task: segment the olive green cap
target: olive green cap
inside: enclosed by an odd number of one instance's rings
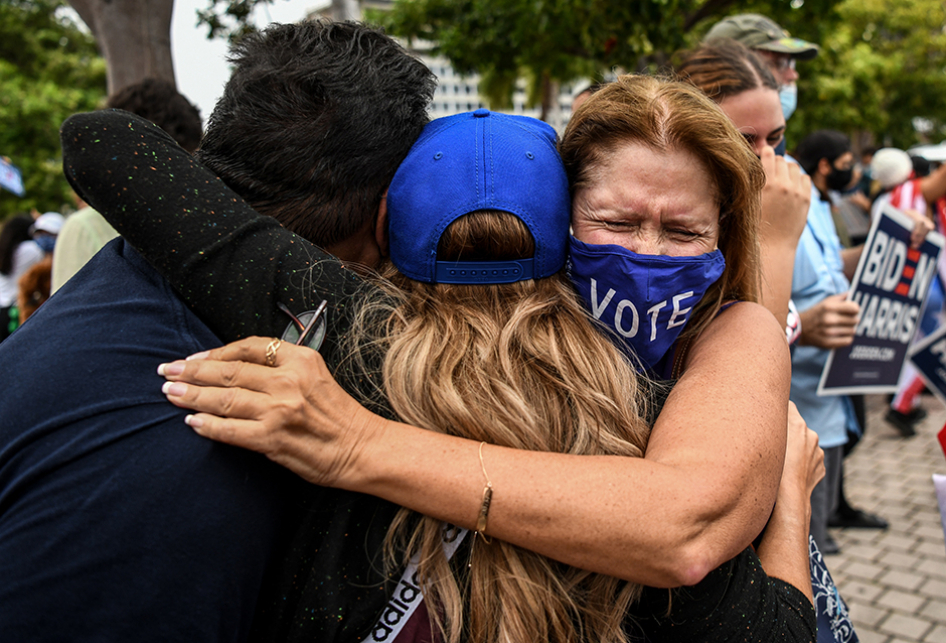
[[[758,49],[787,54],[802,60],[809,60],[815,57],[820,50],[819,46],[798,38],[791,37],[789,33],[769,18],[758,14],[740,14],[723,19],[711,28],[704,38],[704,42],[721,39],[734,39],[750,49]]]

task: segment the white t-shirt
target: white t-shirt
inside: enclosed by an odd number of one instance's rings
[[[0,307],[4,308],[11,306],[16,303],[18,292],[18,279],[34,265],[44,258],[44,252],[34,240],[21,242],[14,252],[12,270],[10,275],[0,274]]]

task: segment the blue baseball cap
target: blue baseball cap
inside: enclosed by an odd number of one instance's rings
[[[388,190],[387,202],[391,260],[404,276],[427,283],[470,284],[494,284],[549,277],[562,269],[565,263],[569,230],[570,202],[567,178],[556,146],[556,133],[552,127],[537,119],[479,110],[438,119],[428,124],[397,171]],[[497,210],[514,214],[525,224],[536,243],[533,258],[503,261],[437,261],[437,248],[443,232],[452,222],[466,214],[482,210]]]

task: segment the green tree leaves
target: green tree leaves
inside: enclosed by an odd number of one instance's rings
[[[41,211],[62,209],[63,205],[71,202],[71,191],[62,174],[62,163],[58,132],[61,122],[72,113],[96,109],[105,96],[105,64],[98,54],[93,39],[60,11],[66,3],[60,0],[3,0],[0,4],[0,155],[7,156],[22,172],[26,194],[23,199],[6,191],[0,191],[0,221],[14,213],[35,208]]]
[[[509,106],[517,78],[525,81],[530,95],[539,101],[543,82],[550,80],[565,83],[584,77],[594,77],[616,68],[634,70],[659,68],[678,49],[695,46],[713,23],[731,13],[752,12],[768,15],[796,36],[821,44],[823,53],[813,61],[799,64],[800,108],[789,124],[790,142],[817,128],[835,128],[852,134],[871,133],[876,141],[907,147],[917,142],[914,122],[930,127],[930,137],[936,142],[946,136],[946,12],[939,0],[768,0],[525,0],[396,0],[391,12],[371,11],[369,18],[384,25],[392,34],[432,47],[432,52],[447,57],[458,72],[482,75],[481,92],[498,108]]]
[[[799,64],[799,111],[789,124],[790,142],[815,129],[832,128],[854,135],[860,132],[870,133],[878,144],[889,144],[906,149],[919,141],[914,125],[915,119],[930,127],[929,135],[934,143],[946,137],[946,23],[946,9],[940,0],[899,0],[893,3],[882,0],[844,0],[815,19],[803,12],[788,13],[782,24],[794,33],[822,45],[822,53],[813,61]]]
[[[511,99],[514,78],[526,78],[531,96],[540,97],[542,84],[550,80],[562,83],[594,75],[616,66],[635,69],[642,58],[664,51],[670,51],[684,44],[685,0],[473,0],[414,0],[396,2],[391,12],[370,12],[369,18],[382,24],[391,33],[413,41],[430,42],[434,53],[447,57],[460,74],[480,73],[484,78],[483,91],[494,106],[508,105]]]

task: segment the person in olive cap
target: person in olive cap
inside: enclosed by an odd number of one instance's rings
[[[733,39],[761,55],[768,65],[780,86],[779,92],[784,116],[786,120],[793,114],[797,105],[797,87],[795,83],[799,77],[795,67],[796,60],[812,60],[821,49],[817,45],[792,36],[771,19],[758,14],[739,14],[725,18],[712,27],[704,38],[704,42],[721,39]]]

